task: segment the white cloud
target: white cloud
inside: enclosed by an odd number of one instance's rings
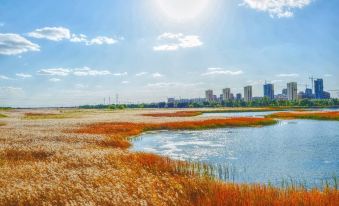
[[[9,80],[12,79],[4,75],[0,75],[0,79],[5,80]]]
[[[278,77],[297,77],[300,75],[296,73],[284,73],[276,75]]]
[[[43,27],[45,28],[41,28],[34,30],[36,31],[30,32],[29,31],[28,36],[35,38],[52,40],[53,41],[60,41],[66,39],[70,39],[71,37],[71,33],[69,29],[64,27]]]
[[[164,75],[158,72],[156,72],[152,74],[152,77],[155,78],[159,78],[164,76]]]
[[[203,43],[198,35],[184,35],[181,33],[170,33],[166,32],[158,36],[158,41],[162,41],[162,43],[158,45],[153,47],[154,52],[155,51],[173,51],[177,50],[181,48],[187,48],[198,47],[204,44]]]
[[[114,44],[118,42],[117,40],[109,37],[101,36],[99,36],[90,40],[85,44],[90,45],[97,45],[110,44]]]
[[[128,81],[123,81],[120,83],[124,84],[128,84],[130,82]]]
[[[142,76],[148,74],[147,72],[142,72],[135,74],[135,76]]]
[[[232,76],[236,75],[240,75],[244,73],[242,70],[233,71],[229,70],[226,70],[222,68],[209,68],[208,67],[207,72],[201,74],[202,76],[217,75],[232,75]]]
[[[21,73],[17,73],[16,76],[23,78],[23,79],[32,77],[32,75],[31,74]]]
[[[111,75],[116,76],[125,76],[129,74],[126,72],[122,72],[124,73],[114,73]]]
[[[243,3],[240,5],[245,5],[251,8],[259,11],[268,12],[271,17],[276,17],[280,18],[285,17],[291,17],[294,15],[293,10],[296,9],[300,9],[310,4],[313,0],[243,0]]]
[[[87,36],[83,34],[75,35],[77,34],[72,34],[71,38],[70,39],[71,42],[83,42],[87,43],[88,39],[87,41]]]
[[[100,70],[92,69],[88,67],[84,66],[86,67],[70,69],[66,68],[56,68],[42,69],[37,72],[39,75],[58,76],[66,76],[70,75],[79,76],[103,76],[107,75],[120,76],[126,76],[127,74],[127,72],[119,73],[112,73],[108,70]]]
[[[98,45],[109,44],[113,44],[118,42],[118,40],[110,37],[104,36],[98,36],[94,38],[90,39],[84,34],[75,34],[70,31],[70,29],[63,27],[43,27],[45,28],[40,28],[28,33],[28,36],[35,38],[52,40],[53,41],[69,40],[71,42],[80,43],[84,43],[87,45]],[[119,38],[122,39],[124,38]]]
[[[71,71],[70,69],[60,68],[50,68],[48,69],[43,69],[38,71],[38,74],[41,75],[58,76],[67,76],[69,75]]]
[[[324,77],[332,77],[334,75],[330,74],[324,74]]]
[[[173,45],[175,44],[169,45],[165,44],[165,45],[154,46],[153,49],[155,51],[174,51],[179,49],[179,46],[177,45]]]
[[[39,51],[40,49],[39,45],[35,44],[31,42],[25,38],[17,34],[8,33],[4,34],[0,33],[0,54],[5,55],[15,55],[20,54],[25,52],[34,51]]]
[[[50,78],[49,81],[53,82],[57,82],[61,81],[61,79],[55,78]]]
[[[73,75],[78,76],[98,76],[107,75],[111,75],[111,72],[107,70],[94,70],[88,67],[85,67],[81,68],[77,68],[73,70]]]

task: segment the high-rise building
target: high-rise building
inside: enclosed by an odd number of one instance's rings
[[[247,101],[251,101],[252,99],[252,86],[247,86],[245,87],[244,88],[244,100]]]
[[[287,94],[288,100],[296,100],[297,98],[297,83],[295,82],[289,82],[291,83],[287,83]]]
[[[237,93],[236,95],[236,99],[239,100],[243,99],[242,98],[242,97],[241,93]]]
[[[282,94],[286,96],[287,96],[287,89],[285,87],[282,91]]]
[[[225,88],[222,90],[223,96],[223,100],[230,100],[231,98],[231,92],[230,88]]]
[[[213,91],[214,90],[206,90],[205,92],[205,96],[207,101],[213,101],[213,96],[214,98]]]
[[[326,99],[330,99],[331,97],[330,93],[325,91],[323,93],[323,98]]]
[[[309,98],[309,99],[313,97],[312,93],[312,89],[308,88],[306,88],[305,91],[305,98]]]
[[[274,99],[274,85],[272,84],[264,84],[264,97],[266,97],[270,99]]]
[[[320,99],[324,98],[323,97],[323,79],[318,79],[314,80],[315,96],[315,98]]]

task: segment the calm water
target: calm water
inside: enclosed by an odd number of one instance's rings
[[[253,182],[280,184],[283,179],[292,179],[299,182],[307,181],[307,186],[313,186],[318,185],[321,181],[332,177],[339,174],[339,122],[329,121],[299,120],[284,120],[275,125],[259,128],[226,128],[198,131],[165,131],[148,133],[142,134],[139,138],[134,141],[134,146],[131,150],[150,152],[170,157],[176,159],[198,161],[227,166],[231,174],[231,180],[238,182],[244,182],[255,183]],[[232,115],[252,116],[252,113],[238,113]],[[233,113],[219,113],[217,116],[224,115],[229,117]],[[255,115],[264,115],[256,113]]]

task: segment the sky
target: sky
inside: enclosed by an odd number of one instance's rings
[[[281,93],[287,82],[296,81],[300,92],[311,85],[310,76],[324,79],[324,90],[339,90],[339,1],[335,0],[154,0],[141,1],[137,0],[72,0],[45,1],[41,0],[0,0],[0,106],[27,107],[54,106],[70,106],[106,103],[134,103],[166,101],[167,97],[184,98],[204,97],[204,90],[213,89],[218,96],[223,88],[231,88],[231,93],[243,92],[243,86],[253,85],[253,96],[263,96],[263,82],[274,83],[276,93]],[[337,97],[338,93],[333,91],[332,96]]]

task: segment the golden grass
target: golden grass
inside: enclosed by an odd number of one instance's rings
[[[5,126],[6,124],[7,123],[0,122],[0,126]]]
[[[54,154],[51,152],[46,151],[42,149],[26,150],[16,149],[10,148],[12,149],[6,149],[1,153],[2,160],[9,161],[30,161],[41,160],[45,160]]]
[[[159,113],[152,113],[142,114],[143,116],[158,117],[191,117],[200,115],[204,112],[198,111],[179,111],[175,112]]]
[[[306,112],[302,111],[304,112],[281,112],[272,114],[267,116],[268,117],[272,118],[291,119],[305,119],[324,120],[334,120],[339,121],[339,113],[338,111],[320,112]]]

